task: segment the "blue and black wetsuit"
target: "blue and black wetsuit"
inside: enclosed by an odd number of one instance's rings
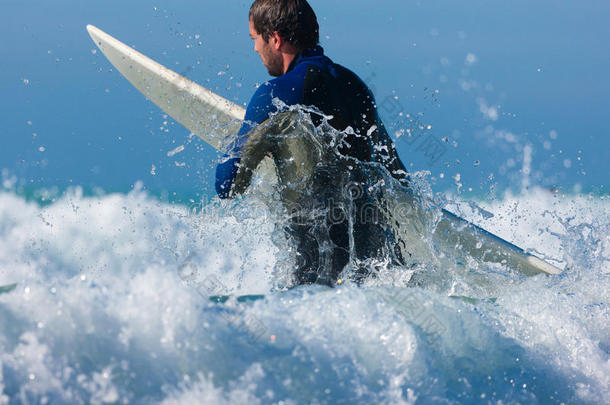
[[[382,164],[396,180],[406,186],[408,182],[408,176],[404,166],[398,157],[394,144],[388,135],[378,115],[373,95],[364,82],[353,72],[331,61],[319,45],[303,52],[294,59],[286,73],[260,86],[247,107],[245,121],[239,132],[236,142],[226,161],[218,165],[216,176],[216,190],[221,198],[232,197],[231,190],[241,165],[242,149],[254,128],[278,111],[277,103],[272,102],[276,98],[288,106],[295,105],[312,106],[327,116],[332,116],[328,124],[345,134],[344,142],[337,152],[355,162],[369,162]],[[300,256],[306,258],[296,272],[298,283],[319,283],[333,285],[353,254],[359,261],[375,256],[386,242],[385,232],[377,222],[379,218],[375,215],[375,221],[349,221],[347,217],[339,221],[326,219],[325,224],[309,223],[295,220],[286,230],[295,243]],[[328,195],[322,198],[327,205],[336,202],[330,189],[337,186],[336,175],[321,172],[315,174],[314,187],[316,196]],[[368,175],[363,171],[353,170],[354,165],[343,165],[341,176],[352,184],[365,184]],[[331,249],[321,249],[321,237],[330,239]],[[318,125],[322,118],[312,113],[314,124]],[[319,228],[325,228],[326,236],[320,237]],[[319,252],[330,252],[330,256],[320,257]],[[274,156],[279,171],[278,157]]]
[[[388,135],[378,115],[374,97],[366,85],[357,75],[340,65],[334,63],[324,55],[323,47],[317,46],[303,52],[295,58],[285,74],[261,85],[254,94],[247,108],[244,122],[238,134],[238,140],[229,154],[230,158],[218,166],[216,174],[216,191],[221,198],[228,198],[233,180],[236,174],[239,161],[239,152],[245,141],[249,132],[257,125],[268,119],[278,109],[272,100],[277,98],[287,105],[314,106],[324,114],[334,118],[329,122],[336,130],[343,131],[350,126],[356,133],[347,140],[350,145],[349,151],[345,151],[346,155],[351,156],[361,161],[375,161],[383,164],[397,180],[407,183],[407,172],[396,152],[394,144]]]

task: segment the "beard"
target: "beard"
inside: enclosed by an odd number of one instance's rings
[[[283,59],[281,54],[275,54],[271,52],[266,52],[265,57],[264,64],[267,69],[269,74],[274,77],[278,77],[283,75],[284,73]]]

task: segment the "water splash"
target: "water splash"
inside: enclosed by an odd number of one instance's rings
[[[360,287],[347,285],[334,289],[318,286],[277,292],[280,262],[284,254],[274,242],[273,209],[255,206],[261,202],[255,197],[190,207],[163,204],[139,190],[129,193],[87,198],[75,190],[42,207],[10,192],[0,193],[0,287],[17,283],[15,290],[0,294],[0,403],[109,403],[180,403],[195,398],[216,403],[253,402],[341,402],[410,403],[443,399],[450,403],[485,400],[497,402],[600,403],[608,397],[610,346],[608,202],[607,197],[559,196],[540,190],[480,205],[495,216],[486,217],[464,204],[462,214],[495,232],[548,257],[569,262],[569,270],[563,276],[522,278],[500,269],[473,268],[452,274],[450,283],[431,282],[424,288],[404,288],[403,280],[390,270]],[[197,287],[213,276],[224,294],[267,294],[264,299],[244,304],[232,299],[221,305],[209,301]],[[483,277],[494,299],[478,298],[471,284],[473,272]],[[190,282],[178,270],[188,257],[198,273]],[[476,299],[453,298],[449,295],[465,295]]]

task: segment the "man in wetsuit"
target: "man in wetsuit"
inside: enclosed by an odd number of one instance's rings
[[[328,124],[345,135],[337,152],[348,160],[335,167],[349,172],[345,177],[351,186],[364,186],[366,174],[355,171],[349,161],[379,163],[401,185],[408,186],[408,175],[378,115],[373,94],[357,75],[326,57],[319,43],[319,28],[316,15],[306,0],[256,0],[251,6],[249,16],[250,35],[255,43],[254,47],[271,76],[276,77],[258,88],[247,107],[245,119],[233,148],[218,166],[216,176],[216,191],[221,198],[231,198],[244,190],[244,182],[235,183],[244,170],[242,159],[247,152],[248,141],[259,125],[278,112],[279,105],[292,106],[311,106],[329,118]],[[374,223],[351,223],[346,219],[325,224],[332,246],[323,250],[318,236],[312,234],[312,229],[320,229],[314,218],[308,223],[301,218],[286,229],[296,245],[298,253],[305,258],[296,272],[297,284],[316,283],[334,285],[340,273],[350,260],[350,254],[354,252],[358,259],[363,260],[377,252],[378,248],[376,241],[383,239],[383,230],[377,229]],[[336,186],[335,175],[326,171],[310,172],[312,187],[319,196]],[[275,158],[279,170],[283,169],[281,159],[291,159],[286,154],[290,147],[275,146],[266,151]],[[322,115],[311,113],[311,119],[316,126],[322,122]],[[331,253],[325,259],[316,254],[321,250]],[[289,127],[284,120],[279,126]],[[250,171],[256,167],[246,167]]]

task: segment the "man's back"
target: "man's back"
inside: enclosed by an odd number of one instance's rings
[[[348,69],[327,59],[327,63],[311,64],[306,75],[303,93],[303,104],[316,107],[327,116],[333,116],[329,122],[331,126],[347,135],[346,140],[349,147],[344,147],[339,151],[343,154],[363,162],[378,162],[385,166],[393,177],[406,184],[406,171],[396,153],[395,147],[388,135],[378,115],[374,96],[366,85],[358,76]]]
[[[258,124],[266,120],[274,113],[278,111],[278,103],[290,106],[299,105],[316,109],[326,116],[331,118],[328,123],[337,130],[345,133],[347,145],[340,150],[343,155],[364,162],[377,162],[386,167],[392,176],[405,185],[408,181],[406,169],[398,157],[393,142],[389,137],[378,115],[373,95],[365,84],[357,75],[325,56],[323,50],[319,45],[303,52],[294,60],[285,74],[261,85],[251,99],[246,112],[245,122],[240,131],[235,147],[229,154],[232,157],[220,165],[217,171],[217,192],[222,197],[228,197],[232,181],[236,173],[240,150],[245,142],[248,133]],[[312,118],[315,124],[319,124],[323,117],[313,113]]]

